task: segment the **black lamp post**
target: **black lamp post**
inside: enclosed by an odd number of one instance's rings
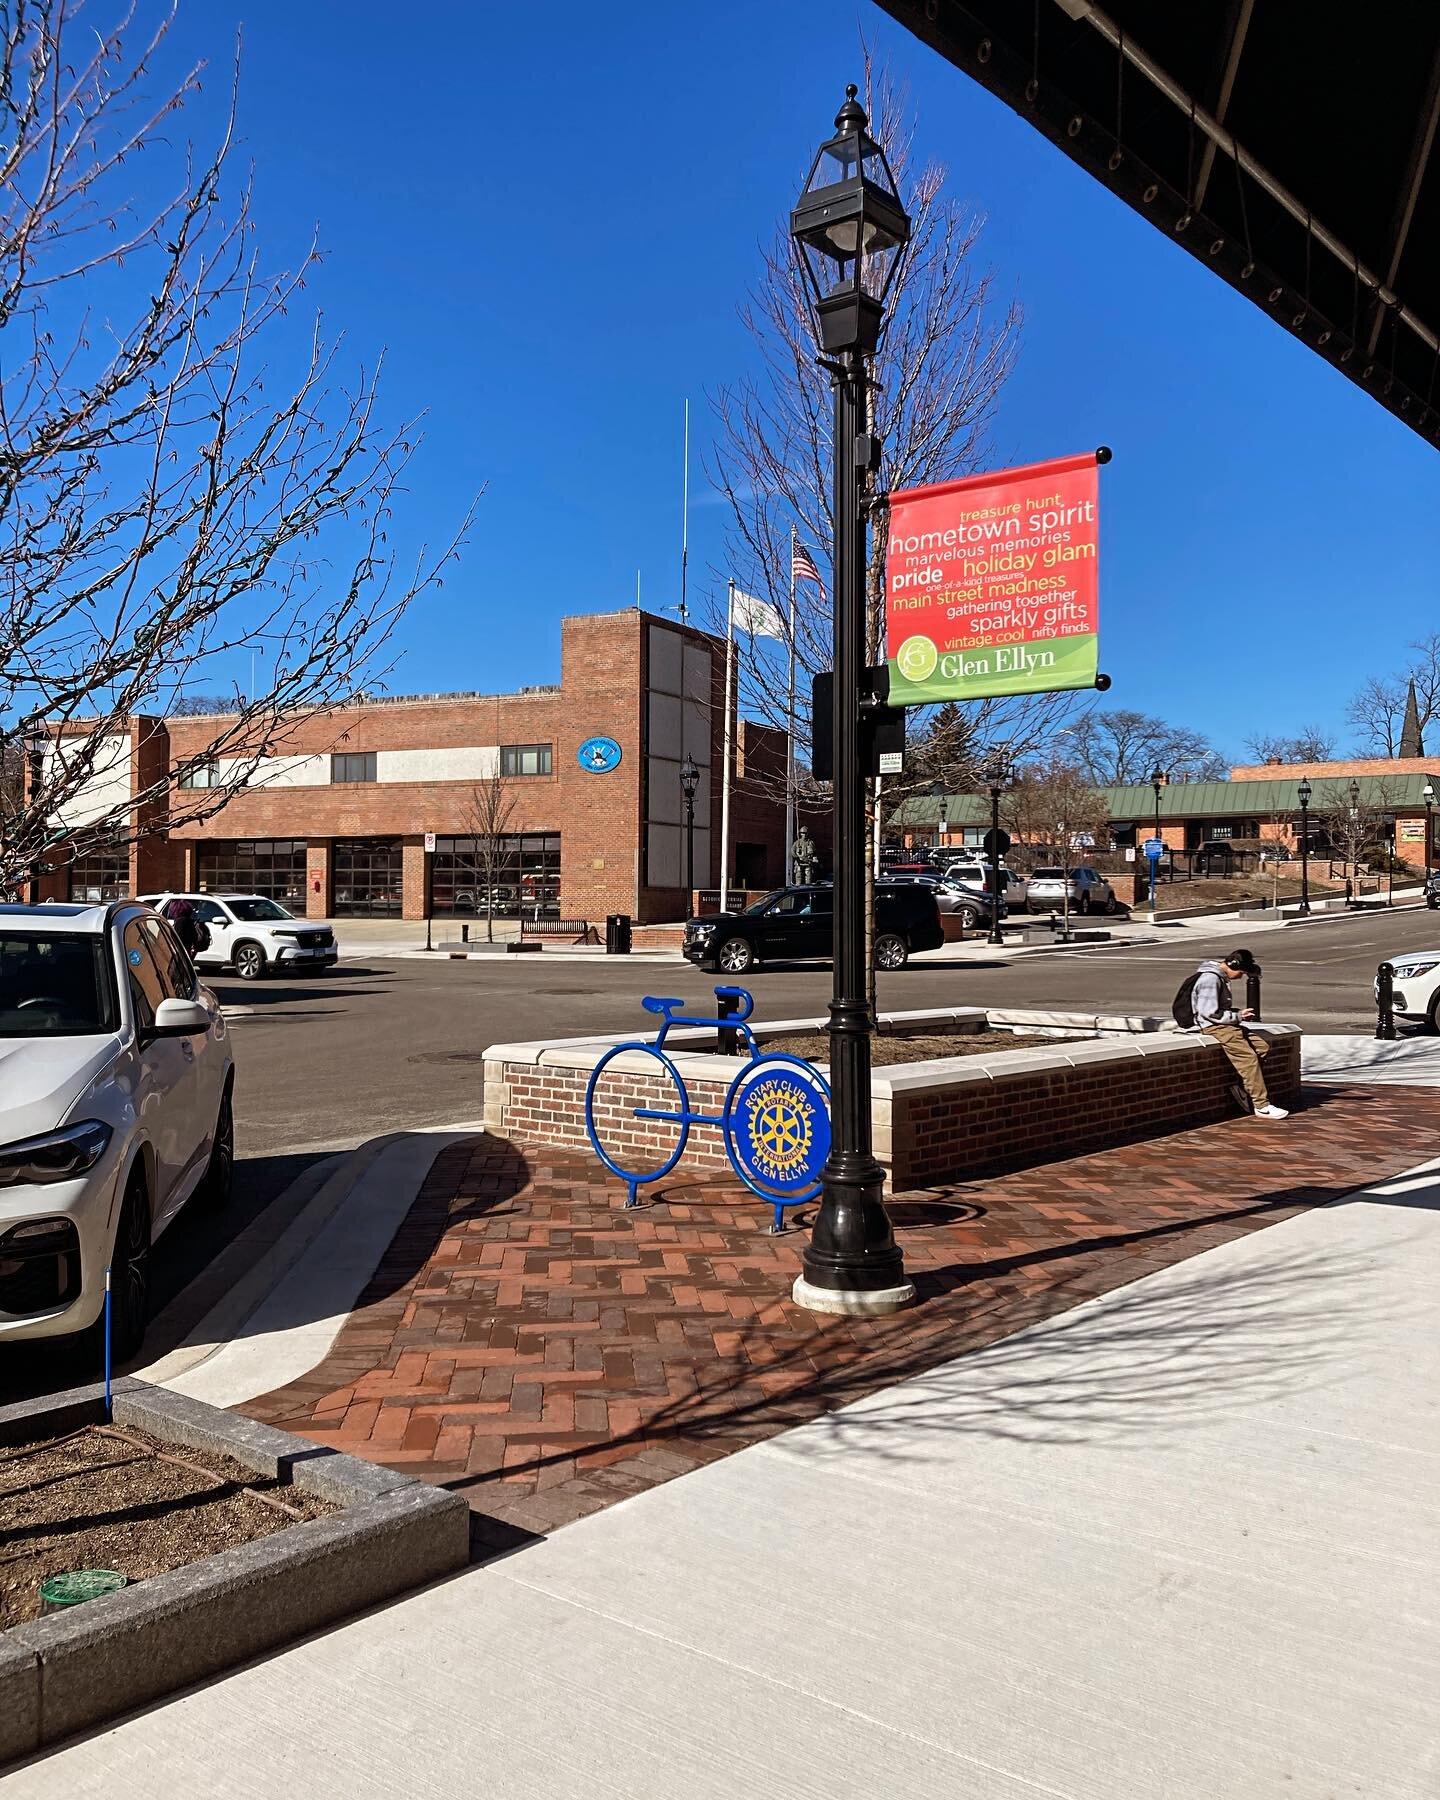
[[[44,760],[47,738],[43,731],[36,730],[28,733],[23,741],[27,764],[29,809],[32,813],[43,785],[44,773]],[[28,870],[28,902],[33,905],[38,904],[40,899],[41,862],[38,847],[39,821],[32,817],[29,822],[31,830],[36,833],[37,848]]]
[[[1425,811],[1424,872],[1427,882],[1432,868],[1432,814],[1435,795],[1432,784],[1427,780],[1423,792]]]
[[[1313,790],[1308,780],[1302,778],[1297,791],[1301,810],[1301,825],[1302,893],[1299,911],[1301,915],[1309,915],[1310,909],[1308,879],[1309,844],[1308,809]]]
[[[871,1123],[871,1016],[867,1000],[864,892],[865,852],[861,708],[876,703],[862,688],[865,675],[864,597],[867,533],[859,486],[866,472],[875,473],[879,446],[869,431],[866,357],[878,346],[887,297],[911,229],[884,154],[869,132],[853,84],[835,121],[836,134],[820,147],[789,226],[812,302],[814,328],[834,391],[833,808],[834,959],[830,1013],[832,1136],[818,1211],[794,1291],[796,1301],[817,1312],[892,1312],[915,1298],[882,1200],[883,1170],[873,1155]]]
[[[1152,772],[1151,783],[1154,795],[1154,837],[1157,842],[1163,842],[1161,827],[1161,811],[1162,791],[1168,779],[1166,772],[1158,765]],[[1149,862],[1149,897],[1151,914],[1155,914],[1158,867],[1159,857],[1150,857]],[[1172,865],[1172,890],[1173,886],[1173,869]]]
[[[1000,912],[1002,896],[1000,881],[1000,838],[999,805],[1001,795],[1014,776],[1012,768],[1001,753],[993,752],[988,760],[982,773],[982,780],[988,789],[991,803],[991,825],[989,837],[990,861],[991,919],[987,942],[1003,947],[1004,940],[1000,922]]]
[[[685,804],[686,896],[687,918],[693,905],[694,883],[694,804],[699,782],[700,772],[692,757],[687,754],[681,766],[679,777]]]
[[[1350,832],[1349,843],[1350,878],[1347,884],[1347,899],[1358,892],[1359,807],[1360,793],[1358,782],[1352,781],[1348,789],[1350,802],[1349,811]]]

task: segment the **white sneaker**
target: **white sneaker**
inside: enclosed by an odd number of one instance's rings
[[[1253,1116],[1271,1119],[1282,1119],[1289,1116],[1287,1109],[1283,1109],[1271,1104],[1255,1108]]]

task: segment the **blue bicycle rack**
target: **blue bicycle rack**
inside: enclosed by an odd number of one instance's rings
[[[784,1210],[816,1199],[820,1192],[819,1173],[828,1156],[831,1138],[829,1087],[816,1069],[802,1059],[782,1053],[762,1053],[746,1021],[754,1011],[753,995],[737,987],[716,987],[716,998],[739,1001],[741,1009],[728,1017],[691,1017],[680,1012],[683,999],[645,996],[641,1007],[664,1019],[653,1042],[637,1040],[615,1045],[600,1058],[586,1087],[586,1130],[599,1161],[628,1184],[627,1208],[639,1205],[638,1188],[665,1178],[681,1160],[693,1125],[717,1126],[722,1132],[729,1163],[745,1186],[774,1207],[773,1233],[784,1231]],[[732,1028],[743,1038],[749,1058],[729,1086],[720,1114],[694,1112],[680,1071],[663,1046],[672,1026]],[[654,1080],[674,1089],[677,1106],[637,1105],[630,1096],[609,1095],[601,1080],[618,1058],[640,1055],[653,1060],[655,1069],[628,1067],[614,1073]],[[647,1154],[642,1148],[618,1145],[608,1150],[601,1136],[607,1128],[617,1133],[631,1120],[671,1123],[679,1128],[676,1142]]]

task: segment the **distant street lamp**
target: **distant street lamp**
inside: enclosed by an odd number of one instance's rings
[[[1427,883],[1432,867],[1432,815],[1435,796],[1432,784],[1427,780],[1423,792],[1425,811],[1424,870]]]
[[[1154,837],[1157,842],[1163,842],[1161,827],[1161,807],[1162,791],[1168,779],[1166,772],[1157,764],[1151,776],[1151,783],[1154,794]],[[1156,888],[1159,857],[1149,857],[1149,894],[1150,910],[1153,915],[1156,908]],[[1173,887],[1173,870],[1172,866],[1172,891]]]
[[[1000,751],[993,751],[982,772],[982,780],[989,792],[991,804],[991,826],[989,838],[992,912],[988,943],[1003,946],[1004,939],[1000,921],[1001,900],[1000,869],[1000,838],[999,805],[1001,795],[1013,780],[1013,767]]]
[[[47,736],[43,730],[36,729],[27,733],[23,741],[28,773],[28,792],[29,808],[32,812],[43,785],[45,752],[47,744]],[[33,905],[38,904],[40,899],[41,862],[39,852],[39,821],[32,817],[28,822],[29,829],[35,832],[36,850],[29,867],[28,878],[28,902]]]
[[[861,714],[877,702],[866,686],[865,580],[869,519],[861,504],[861,479],[878,476],[879,445],[870,428],[867,359],[878,347],[886,304],[912,229],[885,157],[851,84],[835,121],[835,134],[820,147],[790,219],[790,233],[811,303],[813,328],[833,390],[833,530],[834,566],[832,687],[834,955],[829,1029],[832,1102],[832,1145],[820,1176],[821,1197],[794,1297],[813,1311],[890,1312],[915,1298],[883,1201],[884,1171],[873,1154],[871,1107],[871,1016],[868,998],[865,898],[864,765]]]
[[[1308,877],[1309,843],[1308,810],[1313,790],[1308,780],[1302,778],[1297,791],[1301,810],[1302,897],[1299,910],[1301,915],[1308,915],[1310,911]]]
[[[687,918],[693,906],[694,884],[694,805],[701,772],[688,752],[680,768],[679,776],[685,807],[686,891],[686,912]]]

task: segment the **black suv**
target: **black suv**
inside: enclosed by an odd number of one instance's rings
[[[1428,908],[1433,910],[1440,909],[1440,870],[1433,870],[1427,875],[1424,889],[1425,899]]]
[[[740,914],[707,915],[687,922],[683,947],[685,957],[703,969],[741,975],[758,961],[832,957],[833,951],[833,889],[827,885],[786,887],[765,897]],[[877,968],[892,970],[903,967],[912,952],[937,948],[945,941],[933,890],[919,883],[887,883],[882,880],[875,886],[876,930],[874,953]]]

